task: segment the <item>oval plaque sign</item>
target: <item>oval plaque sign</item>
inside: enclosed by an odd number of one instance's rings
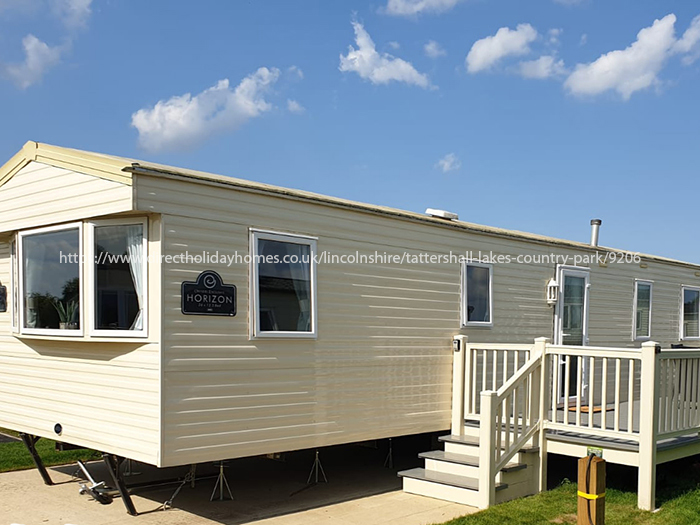
[[[205,315],[236,316],[236,289],[235,285],[224,284],[221,277],[217,272],[209,270],[201,273],[195,282],[183,282],[181,286],[181,310],[184,315]]]

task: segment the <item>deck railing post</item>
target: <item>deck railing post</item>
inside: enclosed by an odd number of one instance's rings
[[[485,509],[495,504],[495,460],[496,432],[502,432],[501,428],[496,426],[498,393],[494,391],[482,391],[480,395],[481,407],[479,445],[479,499],[478,508]]]
[[[545,423],[547,419],[548,395],[550,391],[547,363],[547,349],[550,339],[545,337],[535,338],[535,346],[534,350],[535,354],[540,356],[541,361],[539,378],[540,382],[538,392],[539,398],[535,401],[539,403],[538,412],[539,424],[539,431],[536,435],[539,447],[537,484],[536,487],[538,492],[545,491],[547,486],[547,466],[546,433]]]
[[[465,360],[471,361],[468,351],[468,337],[463,335],[456,335],[453,340],[453,377],[451,434],[455,436],[461,436],[464,434],[465,394],[465,384],[471,389],[469,382],[471,378],[471,373],[465,381]]]
[[[639,449],[638,458],[639,462],[638,477],[638,508],[645,510],[654,510],[655,506],[656,474],[656,451],[657,447],[659,390],[656,368],[660,346],[655,342],[650,341],[642,344],[641,359],[639,441]]]

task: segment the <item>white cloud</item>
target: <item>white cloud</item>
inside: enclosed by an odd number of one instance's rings
[[[304,78],[304,74],[302,70],[297,66],[295,65],[291,65],[287,70],[288,74],[300,80]]]
[[[387,43],[389,47],[393,49],[393,50],[397,50],[400,49],[400,43],[395,41],[391,41]]]
[[[586,44],[587,43],[588,37],[586,33],[583,33],[580,38],[579,45],[582,46]]]
[[[384,11],[388,14],[398,16],[413,16],[424,12],[429,13],[440,13],[450,10],[463,0],[389,0]]]
[[[61,55],[70,49],[73,38],[73,33],[78,29],[85,26],[91,14],[91,0],[0,0],[0,14],[4,11],[18,10],[27,15],[33,15],[41,11],[48,11],[61,20],[68,30],[68,34],[64,40],[64,44],[60,46],[50,46],[32,34],[27,34],[22,41],[25,57],[24,62],[17,64],[11,64],[4,66],[5,72],[19,88],[25,89],[41,81],[45,73],[60,62]]]
[[[287,107],[289,112],[297,114],[301,114],[305,112],[305,108],[297,101],[296,100],[288,99],[287,102]]]
[[[697,15],[692,21],[689,27],[682,36],[676,43],[673,50],[678,53],[686,54],[682,61],[686,66],[691,64],[700,57],[700,15]]]
[[[538,32],[529,24],[519,24],[515,30],[504,27],[500,28],[494,35],[476,41],[466,57],[466,67],[471,74],[488,69],[507,56],[520,56],[530,52],[529,44],[538,38]]]
[[[45,73],[51,68],[60,62],[62,48],[58,46],[52,47],[48,45],[30,33],[22,40],[25,56],[24,62],[17,64],[9,64],[6,68],[7,73],[18,87],[25,89],[41,80]]]
[[[461,162],[457,156],[453,152],[446,155],[436,163],[435,167],[441,169],[445,173],[452,171],[459,170],[461,167]]]
[[[54,10],[63,21],[66,26],[72,29],[80,28],[85,26],[91,14],[91,6],[92,0],[58,0],[52,3]]]
[[[136,128],[139,134],[139,144],[151,152],[181,148],[189,148],[200,143],[215,134],[237,129],[249,120],[271,110],[272,106],[263,96],[280,77],[279,69],[261,67],[254,73],[243,79],[235,88],[231,89],[228,79],[221,80],[215,85],[194,96],[188,93],[180,96],[174,96],[167,100],[161,100],[152,107],[139,110],[132,115],[131,125]]]
[[[437,58],[443,56],[447,54],[445,50],[441,47],[439,43],[433,40],[431,40],[424,45],[424,51],[426,55],[431,58]]]
[[[548,31],[549,43],[552,45],[559,45],[560,41],[560,38],[563,33],[563,30],[558,28],[553,28]]]
[[[655,20],[652,26],[641,29],[637,36],[637,40],[624,50],[615,50],[601,56],[592,63],[577,65],[575,71],[565,80],[565,87],[572,93],[578,95],[595,95],[611,90],[617,91],[627,101],[634,92],[661,84],[657,76],[672,53],[677,42],[674,33],[675,15],[670,14],[660,20]]]
[[[545,55],[535,60],[519,62],[519,72],[524,78],[535,79],[543,79],[560,76],[566,73],[566,69],[563,60],[557,60],[555,55]]]
[[[355,72],[362,78],[368,80],[374,84],[387,84],[392,81],[401,82],[421,87],[425,89],[432,86],[427,75],[418,72],[411,63],[386,53],[378,53],[374,43],[362,24],[354,20],[353,24],[357,49],[350,45],[347,56],[341,54],[339,69],[343,72]]]

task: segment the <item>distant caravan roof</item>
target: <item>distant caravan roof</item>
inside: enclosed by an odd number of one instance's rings
[[[301,190],[297,190],[231,177],[111,155],[61,147],[32,141],[28,141],[24,147],[0,168],[0,188],[27,164],[34,161],[91,175],[132,186],[133,175],[144,175],[186,180],[203,184],[212,184],[233,187],[246,191],[270,194],[285,198],[311,202],[414,221],[432,224],[439,227],[465,230],[487,235],[517,239],[536,243],[570,247],[587,250],[614,251],[622,253],[637,254],[631,251],[599,246],[594,247],[587,243],[567,240],[519,231],[475,224],[457,220],[452,220],[399,209],[362,203]],[[642,258],[700,269],[700,265],[663,257],[639,253]]]

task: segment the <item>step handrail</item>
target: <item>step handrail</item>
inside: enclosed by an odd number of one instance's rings
[[[544,358],[548,339],[543,338],[536,341],[530,358],[527,363],[523,366],[496,391],[481,391],[481,418],[479,448],[480,459],[479,486],[479,506],[484,509],[495,503],[495,479],[497,474],[542,427],[540,392]]]

